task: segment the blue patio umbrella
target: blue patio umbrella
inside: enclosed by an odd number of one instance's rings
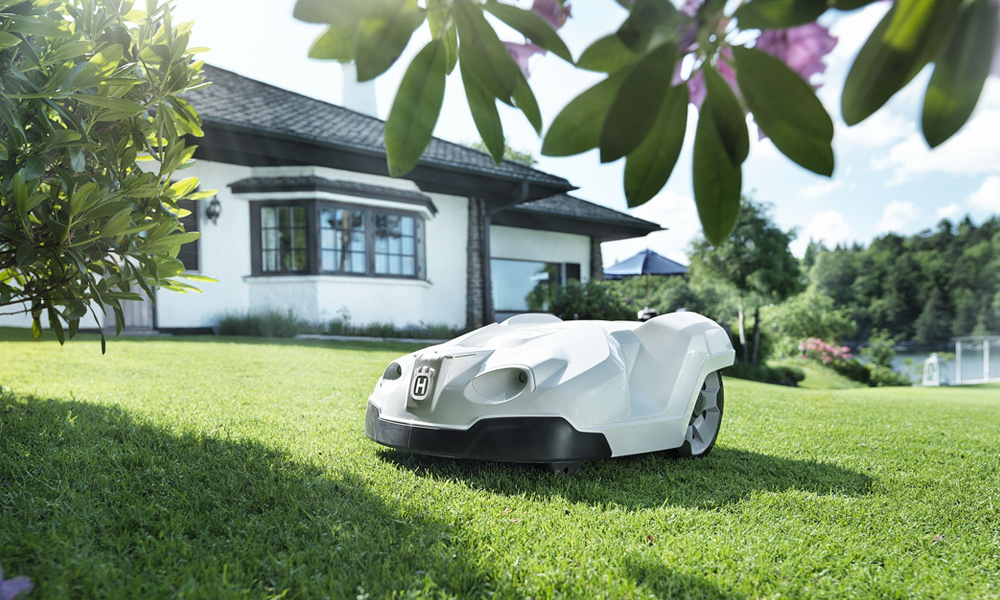
[[[651,250],[646,249],[603,270],[605,278],[613,280],[631,276],[646,275],[646,295],[648,299],[649,275],[662,275],[666,276],[677,275],[683,275],[687,273],[687,268],[683,265],[667,258]]]

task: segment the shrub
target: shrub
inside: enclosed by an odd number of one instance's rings
[[[402,338],[429,340],[451,339],[460,334],[462,330],[443,324],[426,324],[422,323],[398,327],[390,323],[372,323],[360,325],[353,325],[349,318],[335,318],[328,323],[324,329],[325,334],[366,337]]]
[[[810,359],[830,367],[840,374],[850,379],[872,387],[881,386],[907,386],[912,384],[907,377],[893,370],[887,363],[895,354],[885,336],[880,336],[868,347],[876,349],[870,353],[867,348],[862,352],[871,362],[865,363],[852,356],[848,348],[835,346],[816,338],[805,339],[799,346],[803,353],[803,358]],[[885,360],[884,364],[875,360]]]
[[[280,338],[289,338],[309,330],[308,324],[303,320],[295,316],[291,310],[284,312],[274,309],[269,310],[243,313],[235,313],[224,315],[219,321],[216,332],[220,335],[248,336],[257,337]]]
[[[565,320],[636,320],[636,314],[634,310],[617,289],[611,285],[593,280],[585,282],[571,281],[557,292],[551,303],[550,310],[553,314]]]
[[[737,378],[765,383],[794,386],[805,379],[805,372],[795,367],[781,366],[772,367],[763,364],[753,365],[738,360],[734,365],[723,370],[723,375]]]

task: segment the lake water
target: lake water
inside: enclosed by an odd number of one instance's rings
[[[966,383],[983,380],[986,366],[984,359],[985,348],[983,343],[974,344],[966,343],[962,347],[961,366],[962,383]],[[905,374],[915,383],[921,383],[924,361],[931,357],[929,352],[900,352],[892,362],[893,368],[899,372]],[[990,343],[989,354],[989,374],[992,380],[1000,379],[1000,340],[994,340]],[[941,372],[948,383],[953,385],[957,383],[958,367],[957,361],[952,353],[952,359],[941,361]],[[942,383],[946,380],[942,376]]]

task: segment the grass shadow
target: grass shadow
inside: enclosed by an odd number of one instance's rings
[[[419,455],[386,448],[378,450],[384,459],[403,468],[444,478],[460,478],[471,486],[483,487],[499,494],[512,495],[525,494],[558,495],[571,501],[593,505],[615,505],[631,509],[655,508],[665,505],[709,509],[730,505],[761,492],[783,492],[793,490],[821,495],[862,496],[872,493],[875,480],[869,475],[828,463],[778,457],[744,450],[716,447],[708,457],[695,460],[670,459],[661,452],[585,463],[581,470],[572,476],[553,475],[541,466],[443,458]]]
[[[496,575],[468,560],[470,552],[459,547],[454,527],[410,505],[382,497],[365,478],[336,472],[321,465],[295,463],[287,454],[255,442],[176,432],[135,418],[121,409],[80,402],[9,396],[0,395],[0,556],[8,575],[28,575],[35,583],[37,597],[257,597],[346,598],[369,593],[374,597],[392,596],[393,591],[477,597],[494,589]]]

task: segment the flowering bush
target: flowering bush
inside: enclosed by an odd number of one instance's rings
[[[864,363],[853,357],[848,347],[832,345],[819,338],[809,338],[800,343],[799,347],[802,352],[802,359],[813,360],[829,367],[845,377],[872,387],[891,386],[904,386],[912,384],[906,377],[898,373],[888,366],[872,362]]]
[[[818,361],[825,364],[830,364],[837,360],[846,360],[852,358],[849,347],[843,346],[834,346],[818,338],[809,338],[800,343],[799,347],[802,352],[802,357]]]

